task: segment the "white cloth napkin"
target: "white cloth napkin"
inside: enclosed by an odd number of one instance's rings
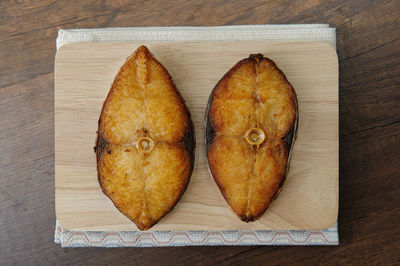
[[[136,247],[162,246],[241,245],[338,245],[339,240],[337,223],[328,229],[316,231],[308,231],[304,230],[298,231],[275,231],[269,230],[247,231],[168,231],[142,232],[132,231],[104,232],[88,231],[84,232],[65,229],[56,222],[55,241],[63,247]],[[324,41],[336,47],[336,28],[330,28],[328,24],[296,24],[294,25],[252,25],[230,26],[198,27],[136,27],[114,28],[84,29],[59,30],[57,40],[57,49],[66,44],[84,42],[131,42],[136,41],[147,42],[206,41]]]

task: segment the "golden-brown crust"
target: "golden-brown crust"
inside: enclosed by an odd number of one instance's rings
[[[298,115],[296,94],[292,86],[287,80],[282,71],[278,69],[273,61],[258,54],[240,61],[225,74],[215,87],[210,97],[207,109],[206,140],[208,161],[212,175],[226,200],[236,214],[245,222],[253,221],[261,217],[278,194],[285,180],[289,165],[291,148],[296,135]],[[265,140],[259,145],[254,145],[246,140],[246,132],[255,127],[266,135]]]
[[[116,76],[103,106],[100,117],[95,150],[96,152],[98,176],[103,193],[107,195],[121,212],[134,222],[140,230],[145,230],[150,228],[169,212],[173,209],[186,189],[194,166],[194,131],[189,112],[166,69],[155,59],[145,46],[140,46],[126,61]],[[136,142],[142,137],[147,137],[153,140],[155,144],[150,153],[143,153],[136,146]],[[164,108],[167,101],[169,108]]]

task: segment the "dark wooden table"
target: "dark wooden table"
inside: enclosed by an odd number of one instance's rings
[[[349,0],[343,1],[248,1],[192,1],[82,1],[0,1],[0,147],[2,151],[0,155],[0,264],[73,264],[77,263],[100,264],[248,264],[284,264],[289,263],[322,264],[400,264],[400,43],[400,1]],[[54,201],[54,101],[53,72],[56,36],[58,28],[85,28],[119,26],[267,24],[280,23],[328,23],[337,29],[337,42],[340,70],[340,209],[339,217],[340,245],[336,247],[292,247],[288,246],[244,247],[124,248],[118,249],[85,248],[63,249],[53,242],[55,220]]]

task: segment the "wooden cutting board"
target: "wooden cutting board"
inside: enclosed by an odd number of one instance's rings
[[[303,229],[312,230],[328,228],[336,222],[338,210],[338,62],[335,49],[327,43],[317,42],[278,43],[274,42],[213,42],[187,43],[144,43],[161,63],[168,69],[191,112],[196,134],[196,149],[195,168],[187,190],[172,212],[150,230],[169,230],[289,230]],[[299,104],[299,124],[297,140],[295,144],[288,178],[278,198],[258,221],[246,224],[238,219],[224,200],[208,169],[204,142],[206,105],[210,92],[220,78],[238,61],[252,53],[262,53],[273,60],[283,71],[296,90]],[[82,43],[65,45],[58,50],[55,63],[55,165],[56,211],[57,219],[64,229],[100,231],[105,230],[138,230],[132,222],[117,210],[109,199],[103,194],[97,180],[96,161],[94,149],[98,120],[103,103],[115,76],[127,57],[142,43]]]

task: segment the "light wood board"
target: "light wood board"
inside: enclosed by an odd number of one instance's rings
[[[330,44],[318,42],[278,43],[274,42],[213,42],[187,43],[144,43],[154,55],[170,72],[191,113],[195,128],[196,137],[195,168],[187,190],[174,209],[150,230],[273,230],[320,229],[327,228],[336,222],[338,210],[338,64],[336,52]],[[245,223],[235,216],[223,198],[208,169],[204,143],[205,123],[205,111],[209,94],[219,79],[238,61],[252,53],[262,53],[273,60],[283,71],[296,90],[299,104],[299,126],[288,178],[279,196],[260,219],[251,223]],[[55,163],[56,213],[58,221],[65,229],[98,231],[107,230],[138,230],[134,224],[114,207],[112,203],[102,192],[97,180],[96,159],[93,149],[101,108],[115,76],[127,57],[142,43],[81,43],[65,45],[58,50],[55,63]]]

